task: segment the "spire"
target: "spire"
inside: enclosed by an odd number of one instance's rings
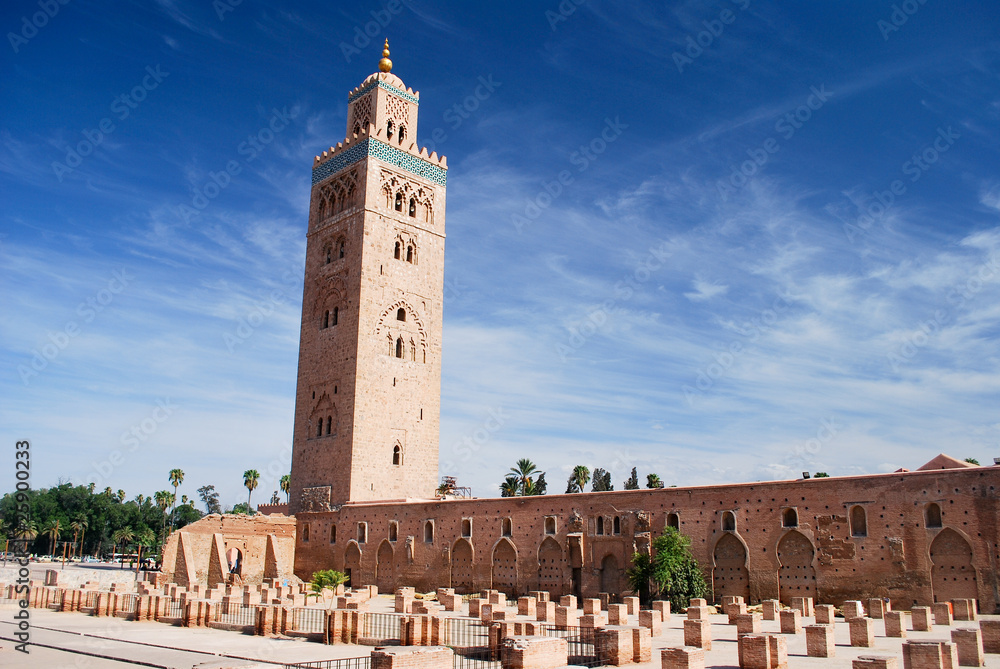
[[[379,70],[382,72],[387,73],[391,72],[392,62],[389,58],[390,54],[388,44],[388,40],[386,37],[384,48],[382,54],[382,58],[379,62]]]

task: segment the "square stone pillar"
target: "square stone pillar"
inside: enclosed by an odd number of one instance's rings
[[[537,602],[549,601],[550,594],[546,591],[531,591],[528,596],[535,598]]]
[[[977,616],[976,599],[957,599],[952,601],[953,613],[955,621],[977,621]]]
[[[689,600],[689,607],[701,607],[708,606],[707,600],[703,598],[693,598]]]
[[[579,613],[577,608],[572,608],[564,606],[557,606],[555,612],[555,623],[558,628],[563,629],[567,627],[573,627],[578,626],[578,617]]]
[[[537,600],[533,597],[520,597],[518,600],[518,615],[531,617],[533,618],[536,614],[536,606]]]
[[[831,625],[810,625],[805,627],[806,639],[807,655],[811,657],[835,657],[834,627]]]
[[[702,648],[706,650],[711,650],[711,623],[707,620],[694,620],[688,619],[684,621],[684,645],[689,646]]]
[[[579,627],[589,629],[596,629],[606,626],[608,622],[606,614],[602,612],[594,614],[585,614],[579,617]]]
[[[984,620],[980,621],[980,628],[983,640],[985,652],[991,654],[1000,654],[1000,619],[994,620]]]
[[[984,647],[980,628],[960,628],[952,630],[951,638],[957,650],[958,662],[960,666],[975,667],[980,667],[984,665]]]
[[[628,613],[626,604],[608,604],[608,620],[610,625],[628,625]]]
[[[504,639],[501,643],[501,663],[502,669],[555,669],[566,666],[568,661],[567,642],[564,638],[537,636],[512,636]]]
[[[623,602],[627,609],[627,615],[637,615],[640,608],[640,599],[637,597],[623,597]]]
[[[788,669],[788,660],[787,641],[785,637],[773,634],[767,634],[769,644],[770,656],[770,665],[771,669]]]
[[[852,669],[897,669],[897,658],[894,656],[874,656],[869,655],[865,656],[860,656],[852,662]]]
[[[736,617],[747,613],[747,609],[745,604],[741,602],[735,602],[728,605],[726,612],[728,616],[728,623],[731,625],[735,625]]]
[[[771,669],[771,664],[770,643],[767,635],[745,635],[740,637],[738,642],[739,662],[740,669]]]
[[[706,620],[710,617],[709,606],[694,606],[692,607],[688,607],[687,612],[687,618],[691,620]]]
[[[371,651],[371,669],[427,669],[433,667],[451,667],[454,662],[454,652],[451,648],[439,646],[415,647],[400,647],[383,647]]]
[[[885,636],[892,638],[906,638],[906,623],[905,612],[899,611],[885,611],[884,618]]]
[[[630,626],[632,632],[633,662],[638,664],[649,663],[652,659],[652,640],[651,631],[647,628],[639,626]]]
[[[506,594],[501,592],[491,592],[489,599],[490,604],[500,608],[505,608],[507,604],[506,599]]]
[[[883,619],[886,611],[891,610],[890,604],[883,599],[879,598],[871,598],[867,600],[868,612],[868,617],[875,619]]]
[[[914,606],[911,610],[911,629],[914,631],[930,631],[932,626],[932,619],[930,607],[920,606]]]
[[[669,622],[671,615],[671,605],[670,601],[660,600],[652,601],[652,610],[660,613],[662,622]]]
[[[866,617],[854,618],[849,620],[850,636],[852,646],[861,647],[872,647],[874,644],[874,620]]]
[[[536,604],[536,612],[535,617],[537,621],[546,622],[555,622],[555,616],[556,604],[552,601],[541,601]]]
[[[772,621],[776,620],[778,615],[778,611],[780,611],[780,602],[777,600],[764,600],[762,603],[762,616],[763,620]]]
[[[950,626],[953,621],[953,614],[951,602],[940,602],[932,604],[932,609],[935,625],[941,625]]]
[[[657,637],[661,635],[662,631],[662,622],[660,613],[654,610],[640,610],[638,616],[638,621],[640,626],[650,629],[652,636]]]
[[[572,595],[564,595],[560,597],[559,605],[562,606],[575,609],[578,608],[577,600],[576,596]]]
[[[815,624],[833,624],[835,617],[835,608],[833,605],[822,604],[814,606]]]
[[[594,598],[588,598],[583,600],[583,610],[584,614],[593,614],[598,613],[602,610],[600,599]]]
[[[469,601],[469,616],[475,618],[480,617],[480,611],[482,603],[488,603],[488,601],[481,598],[471,598]]]
[[[661,650],[661,669],[705,669],[705,649],[693,647],[685,646],[678,648],[665,648]]]
[[[735,620],[737,631],[737,636],[745,634],[760,634],[762,631],[762,618],[761,614],[755,613],[745,613],[747,614],[736,615]]]
[[[633,663],[634,659],[633,634],[631,628],[622,626],[609,626],[596,631],[595,636],[595,644],[598,656],[610,666],[618,666]]]
[[[909,640],[903,644],[903,663],[904,669],[957,669],[958,665],[957,650],[954,644],[948,642],[928,640],[928,641]]]
[[[841,608],[842,616],[847,620],[865,616],[861,601],[855,600],[850,600],[844,602]]]
[[[496,607],[492,604],[486,603],[480,604],[479,615],[480,621],[484,624],[488,624],[492,619],[493,613]]]
[[[796,597],[792,599],[792,608],[800,611],[803,618],[813,616],[813,597]]]
[[[790,609],[786,609],[779,612],[780,626],[781,633],[786,634],[797,634],[802,630],[801,618],[801,614],[798,610]]]

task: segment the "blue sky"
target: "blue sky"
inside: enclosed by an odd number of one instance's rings
[[[382,40],[389,36],[395,73],[422,95],[417,142],[448,156],[449,168],[440,471],[489,497],[517,457],[533,458],[558,493],[575,463],[610,469],[618,489],[633,466],[679,485],[790,478],[804,470],[843,475],[916,467],[940,452],[987,461],[1000,453],[1000,122],[1000,7],[992,2],[910,2],[777,3],[752,0],[674,3],[548,2],[472,3],[273,3],[245,0],[98,3],[5,2],[0,141],[0,309],[0,440],[31,439],[33,485],[92,480],[133,495],[166,488],[169,468],[186,471],[182,494],[213,483],[229,505],[245,498],[241,473],[252,466],[265,474],[254,500],[264,502],[289,465],[311,159],[344,137],[346,94],[375,69]]]

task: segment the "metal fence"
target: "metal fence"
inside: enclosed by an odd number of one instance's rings
[[[362,615],[363,623],[359,641],[363,639],[363,643],[376,645],[397,644],[401,641],[401,621],[402,615],[386,613],[366,613]]]
[[[162,617],[175,618],[179,618],[183,617],[184,610],[184,606],[180,600],[167,600],[163,608]]]
[[[119,593],[117,601],[117,610],[129,613],[135,613],[137,607],[138,595],[134,593]]]
[[[291,630],[306,633],[323,633],[324,627],[327,609],[297,607],[292,610]]]
[[[483,625],[479,619],[458,617],[459,618],[446,618],[446,635],[443,642],[449,646],[459,648],[467,648],[487,646],[489,642],[489,628]]]
[[[84,593],[84,597],[80,607],[87,608],[93,608],[96,606],[98,591],[94,590],[86,590]]]
[[[231,603],[219,603],[215,608],[215,613],[213,621],[232,625],[247,626],[256,626],[257,607],[244,605],[230,602]]]
[[[488,647],[454,648],[453,669],[501,669],[502,665],[500,655]]]
[[[291,664],[285,664],[282,669],[370,669],[371,665],[371,660],[370,656],[306,662]]]

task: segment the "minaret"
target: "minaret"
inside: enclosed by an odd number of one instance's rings
[[[387,39],[378,70],[348,94],[347,137],[314,160],[307,241],[290,493],[290,512],[324,511],[344,502],[432,497],[437,486],[447,160],[416,146],[419,95],[392,73]]]

